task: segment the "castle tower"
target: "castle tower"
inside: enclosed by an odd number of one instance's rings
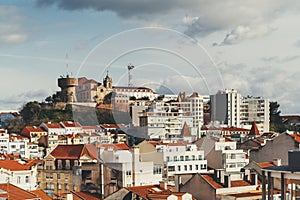
[[[107,74],[105,78],[103,80],[103,84],[105,88],[109,91],[112,91],[112,80],[108,75],[108,71]]]
[[[78,85],[78,79],[76,78],[70,78],[68,74],[66,77],[62,77],[58,79],[58,85],[61,89],[60,95],[62,102],[66,102],[70,103],[71,102],[75,102],[76,100],[76,91],[75,89]]]

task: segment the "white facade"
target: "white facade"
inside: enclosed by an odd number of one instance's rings
[[[249,158],[246,158],[246,153],[241,149],[236,149],[236,142],[234,141],[227,141],[223,138],[220,138],[218,142],[215,143],[215,147],[214,150],[221,153],[216,155],[222,155],[219,157],[217,157],[212,154],[212,158],[209,159],[214,160],[214,159],[218,160],[221,160],[221,164],[222,163],[220,167],[226,171],[224,172],[240,172],[242,168],[246,166],[249,162]]]
[[[241,123],[241,127],[249,129],[251,129],[252,123],[254,120],[256,123],[257,127],[260,132],[269,132],[270,112],[270,103],[268,99],[264,99],[261,97],[255,97],[250,96],[246,97],[243,97],[242,100],[240,108]]]
[[[6,145],[8,146],[7,150],[7,154],[20,154],[22,158],[29,158],[27,142],[28,143],[29,141],[30,140],[24,137],[15,136],[11,136],[8,144]]]
[[[195,92],[190,96],[186,96],[185,93],[180,93],[179,96],[181,96],[179,102],[172,102],[172,105],[176,105],[179,108],[187,115],[192,117],[193,119],[193,125],[188,127],[196,127],[198,128],[202,126],[204,122],[203,114],[203,97],[198,95],[199,94]]]
[[[43,123],[39,126],[45,129],[48,133],[48,135],[56,134],[57,135],[62,135],[66,134],[66,132],[65,128],[64,128],[58,123],[46,122],[48,123]]]
[[[31,169],[26,170],[21,167],[17,170],[10,169],[10,164],[12,168],[16,168],[12,166],[15,165],[21,165],[18,161],[10,160],[3,160],[5,161],[0,161],[0,175],[1,173],[0,179],[0,183],[10,183],[25,190],[36,190],[37,188],[37,181],[36,183],[37,177],[36,178],[37,171],[37,166],[32,166]],[[6,164],[2,166],[2,162],[6,162]]]
[[[170,184],[174,184],[175,179],[174,181],[175,174],[183,174],[198,173],[207,172],[207,162],[204,158],[204,152],[203,150],[199,150],[195,144],[191,144],[171,143],[167,143],[163,144],[160,144],[156,146],[157,151],[159,152],[163,152],[163,159],[166,166],[167,177],[166,177],[169,183]]]
[[[185,116],[183,111],[179,110],[177,106],[165,106],[163,102],[153,102],[153,104],[148,108],[146,112],[142,112],[140,116],[140,127],[147,127],[148,134],[151,139],[156,138],[164,139],[167,138],[178,138],[185,122],[190,127],[194,126],[193,125],[193,117],[189,116]]]
[[[233,89],[229,90],[230,89],[226,89],[224,90],[220,90],[217,94],[213,95],[211,95],[211,121],[218,121],[222,124],[226,125],[230,127],[240,127],[240,110],[241,96],[237,91]]]
[[[112,148],[108,147],[107,149],[100,147],[99,152],[100,157],[106,164],[108,166],[117,170],[122,171],[123,185],[124,187],[145,185],[158,184],[162,179],[162,170],[155,171],[155,167],[153,162],[141,162],[140,159],[139,148],[133,148],[132,150],[122,149],[115,149],[112,144]]]
[[[144,97],[148,97],[150,99],[148,100],[153,100],[157,98],[158,96],[158,94],[151,89],[144,87],[124,87],[114,86],[112,90],[118,94],[123,94],[129,97],[135,97],[136,99],[140,99]]]

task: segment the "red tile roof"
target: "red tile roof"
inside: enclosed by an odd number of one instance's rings
[[[255,121],[253,121],[252,126],[249,133],[249,136],[259,136],[260,134],[259,130],[258,129]]]
[[[294,134],[296,133],[290,135],[294,138],[294,140],[299,143],[300,143],[300,135],[298,134]]]
[[[47,195],[47,193],[42,190],[32,190],[34,191],[29,191],[34,194],[38,197],[42,199],[40,200],[52,200],[52,198],[51,197]]]
[[[60,122],[62,126],[70,128],[81,127],[81,125],[77,122],[67,121],[63,121],[65,122]]]
[[[201,175],[207,182],[208,183],[214,188],[216,189],[223,188],[224,188],[224,185],[215,181],[212,176],[213,175],[208,175],[202,174],[204,175]],[[231,181],[231,187],[236,187],[248,186],[252,185],[248,182],[243,180],[233,180],[235,181]]]
[[[74,159],[72,160],[78,159],[82,156],[84,155],[88,155],[89,156],[93,159],[97,159],[97,153],[95,156],[95,152],[92,152],[93,147],[92,147],[93,145],[95,149],[96,148],[94,145],[82,144],[78,144],[76,145],[59,145],[49,154],[52,156],[57,159]]]
[[[260,162],[256,164],[258,165],[258,166],[262,168],[270,167],[275,166],[272,162]]]
[[[192,137],[192,135],[186,122],[185,122],[183,127],[181,131],[181,137]]]
[[[87,192],[72,192],[72,194],[78,197],[82,200],[99,200],[100,198],[100,196],[99,195],[95,195]]]
[[[101,127],[105,129],[114,129],[123,128],[126,126],[123,124],[100,124]]]
[[[0,168],[6,169],[11,171],[15,171],[30,170],[32,166],[36,165],[38,163],[43,161],[40,160],[29,160],[31,161],[24,164],[19,163],[17,160],[0,160]]]
[[[40,127],[32,126],[25,126],[21,132],[21,135],[23,135],[29,138],[31,137],[30,133],[45,132],[45,133],[47,132]]]
[[[136,194],[144,199],[147,199],[147,195],[150,193],[159,192],[167,192],[168,190],[161,189],[159,186],[160,185],[147,185],[145,186],[140,186],[126,187],[126,189]]]
[[[224,188],[223,187],[220,183],[218,183],[212,179],[214,178],[209,175],[201,175],[207,182],[208,183],[214,188],[216,189],[220,188]]]
[[[54,129],[63,128],[60,123],[56,123],[48,122],[49,123],[44,123],[45,126],[49,129]]]
[[[0,194],[0,197],[5,198],[11,200],[9,199],[16,200],[22,200],[26,199],[28,200],[32,199],[37,199],[38,197],[36,194],[29,192],[11,184],[7,183],[3,184],[0,184],[0,190],[7,192],[5,194],[4,192]]]

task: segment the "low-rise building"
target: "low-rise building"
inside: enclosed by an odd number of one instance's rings
[[[99,188],[99,184],[97,181],[99,177],[99,167],[96,147],[92,145],[87,145],[79,144],[77,145],[59,145],[54,149],[47,155],[45,156],[43,168],[38,170],[38,178],[37,178],[39,187],[45,191],[50,195],[59,194],[72,191],[79,191],[84,188],[87,190],[91,187],[95,188]],[[99,192],[99,189],[96,191]]]
[[[37,172],[38,164],[43,162],[40,160],[30,160],[30,162],[27,162],[19,160],[20,161],[14,160],[0,160],[0,183],[10,183],[25,190],[36,190],[37,188],[37,178],[36,176]]]

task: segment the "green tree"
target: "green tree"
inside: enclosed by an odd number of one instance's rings
[[[271,131],[280,132],[280,133],[285,131],[285,128],[280,115],[281,113],[280,109],[279,108],[280,106],[281,105],[276,102],[270,102],[270,129]]]
[[[20,112],[21,115],[23,120],[26,125],[37,125],[34,123],[37,123],[39,116],[39,115],[41,111],[41,105],[36,101],[32,102],[29,102],[24,105]]]

